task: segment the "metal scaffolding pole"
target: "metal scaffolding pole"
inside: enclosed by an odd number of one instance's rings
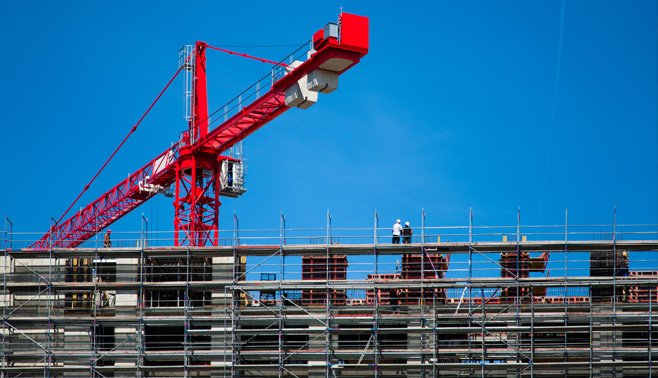
[[[325,314],[326,332],[325,355],[325,366],[326,378],[330,378],[332,372],[331,349],[332,343],[331,320],[331,298],[329,286],[330,274],[330,267],[329,262],[331,253],[330,249],[331,239],[331,215],[329,210],[327,210],[326,227],[326,244],[325,267],[326,278],[325,279],[325,296],[326,300],[325,304],[326,310]]]
[[[380,346],[379,341],[380,313],[379,302],[381,294],[381,288],[375,288],[374,293],[373,324],[371,337],[373,340],[374,374],[375,378],[379,377],[380,369],[379,365],[380,363]],[[379,277],[379,257],[377,243],[377,231],[379,220],[377,212],[375,210],[374,219],[374,235],[373,244],[374,262],[375,260],[374,269],[375,277]]]
[[[425,261],[426,253],[424,243],[421,242],[421,283],[420,308],[420,324],[421,328],[426,328],[426,322],[425,315],[426,299],[427,294],[425,291]],[[425,365],[425,353],[424,353],[426,341],[426,335],[424,331],[420,335],[420,363]],[[424,233],[424,228],[425,214],[423,209],[421,213],[421,234]],[[425,377],[425,370],[421,370],[420,377],[423,378]]]
[[[473,213],[472,206],[469,210],[469,216],[468,239],[468,276],[467,280],[468,294],[468,328],[472,327],[472,318],[473,314],[472,301],[473,296],[472,295],[473,253]],[[468,345],[468,358],[472,360],[472,339],[469,337],[467,341]]]
[[[9,306],[10,299],[8,295],[7,286],[7,276],[10,270],[8,263],[10,261],[8,255],[8,249],[12,247],[12,243],[13,225],[11,221],[8,217],[5,217],[5,229],[3,243],[4,254],[3,271],[3,314],[2,337],[2,356],[0,377],[4,378],[6,376],[4,370],[8,365],[7,354],[8,356],[7,343],[7,339],[10,328],[6,326],[7,314],[7,309]]]
[[[139,277],[139,285],[137,298],[138,310],[138,329],[136,334],[137,338],[136,342],[137,350],[137,355],[136,362],[137,368],[136,377],[143,377],[143,367],[145,363],[145,328],[144,313],[146,297],[144,282],[146,278],[146,258],[144,252],[144,247],[142,244],[138,261]]]
[[[612,234],[613,254],[613,285],[612,308],[613,308],[612,321],[613,329],[616,327],[617,321],[617,282],[618,268],[617,264],[618,260],[616,244],[617,237],[616,212],[616,205],[613,209],[613,230]],[[613,362],[616,361],[617,351],[617,333],[614,329],[612,332],[612,358]],[[613,377],[617,377],[616,376],[617,369],[613,367]]]
[[[516,327],[520,327],[520,320],[519,316],[521,297],[522,299],[519,277],[520,271],[520,257],[521,251],[520,247],[521,239],[521,223],[520,206],[517,210],[516,242],[516,272],[514,276],[515,282],[515,286],[516,292],[514,296],[516,317],[515,315]],[[521,338],[518,333],[516,336],[516,362],[519,363],[522,361],[521,358],[520,350],[522,346],[521,343]],[[517,376],[520,375],[521,371],[517,366],[516,371]]]
[[[593,369],[594,365],[593,364],[594,352],[592,339],[593,333],[593,315],[592,296],[590,296],[588,301],[589,307],[589,336],[590,334],[589,341],[589,378],[593,378]],[[591,293],[591,285],[589,288]]]
[[[652,332],[653,334],[652,313],[652,307],[654,292],[651,287],[649,290],[649,294],[648,313],[649,311],[648,320],[648,346],[649,378],[653,377],[652,376],[653,364],[653,350],[652,345],[653,341]]]
[[[53,290],[52,283],[53,248],[53,239],[55,236],[52,231],[56,225],[56,221],[51,218],[50,249],[49,247],[48,261],[47,292],[48,298],[46,308],[47,306],[47,316],[48,322],[45,334],[46,340],[44,351],[45,352],[44,377],[50,378],[51,374],[51,368],[54,362],[52,351],[54,344],[53,336],[54,326],[52,320],[52,316],[53,298],[55,294]]]
[[[438,372],[437,370],[438,350],[438,346],[437,323],[437,311],[436,294],[434,294],[433,307],[433,322],[432,326],[433,332],[432,334],[433,338],[433,343],[432,348],[433,352],[432,363],[432,377],[436,377]]]
[[[96,248],[95,255],[92,262],[94,267],[92,272],[93,290],[91,307],[92,305],[92,324],[89,330],[90,340],[90,377],[98,377],[96,368],[97,366],[97,362],[100,357],[98,350],[98,334],[97,330],[98,326],[97,309],[97,301],[102,300],[102,296],[98,292],[98,261],[99,257],[98,252],[98,248]]]
[[[285,359],[284,352],[284,338],[283,334],[284,330],[284,306],[283,299],[284,301],[283,291],[280,289],[277,303],[278,319],[278,377],[281,378],[284,372],[284,363]],[[285,279],[284,275],[285,273],[285,256],[284,252],[285,238],[285,218],[283,212],[281,212],[280,221],[279,246],[280,264],[280,272],[279,270],[280,277],[279,279],[280,287]],[[275,293],[275,300],[277,299]]]
[[[189,245],[186,251],[185,283],[184,300],[184,307],[183,311],[184,313],[183,336],[184,358],[184,377],[188,378],[190,374],[190,348],[191,344],[190,331],[190,309],[191,305],[190,296],[190,275],[191,263]]]
[[[535,329],[534,325],[535,315],[535,305],[534,288],[531,283],[530,290],[530,308],[531,312],[530,319],[531,324],[530,325],[530,362],[529,360],[531,378],[534,378],[534,371],[535,349]]]
[[[228,320],[232,321],[232,317],[229,317],[228,307],[226,304],[226,300],[228,297],[228,288],[224,286],[224,297],[223,304],[224,308],[223,327],[223,340],[224,352],[222,356],[223,365],[222,374],[223,377],[227,377],[227,370],[229,374],[232,374],[233,368],[232,358],[231,361],[231,365],[230,369],[227,369],[228,365],[227,362],[227,354],[229,353],[233,355],[232,351],[232,347],[233,346],[229,347],[228,340],[226,333],[228,333]]]
[[[238,257],[237,250],[238,246],[234,244],[232,247],[232,255],[233,267],[232,271],[231,310],[231,350],[232,354],[231,365],[231,377],[236,377],[238,373],[236,366],[240,363],[241,342],[240,338],[236,333],[236,329],[238,326],[239,317],[238,313],[240,305],[240,294],[237,285],[238,279],[241,275],[239,271],[241,270],[241,262]],[[238,224],[238,220],[237,216],[234,216],[234,227],[235,233],[237,236]]]
[[[485,368],[486,344],[485,340],[487,333],[485,326],[486,324],[485,299],[484,289],[480,288],[481,300],[482,300],[481,311],[481,356],[480,361],[481,373],[481,377],[484,378],[485,376]]]
[[[568,302],[567,298],[568,294],[568,264],[567,260],[568,248],[569,235],[568,222],[568,209],[565,209],[564,241],[564,247],[563,258],[564,268],[563,273],[564,283],[563,302],[564,306],[563,315],[563,324],[566,330],[568,325]],[[564,335],[563,348],[564,378],[568,377],[568,373],[569,371],[566,363],[568,360],[567,346],[568,344],[568,333],[565,331],[563,334]]]

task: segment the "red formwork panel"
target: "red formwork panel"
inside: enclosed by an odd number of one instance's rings
[[[445,289],[441,288],[435,288],[421,289],[413,288],[413,289],[406,288],[397,290],[397,296],[399,304],[404,305],[433,305],[435,299],[437,304],[445,304],[446,295],[445,294]]]
[[[528,278],[531,272],[537,272],[542,273],[545,271],[548,259],[548,252],[543,252],[539,257],[531,257],[528,252],[504,252],[500,254],[501,278]],[[500,297],[502,302],[507,303],[513,302],[517,297],[522,299],[523,302],[529,302],[531,299],[531,287],[520,287],[510,286],[502,289]],[[532,287],[532,297],[537,298],[546,296],[546,287]]]
[[[367,277],[368,280],[397,280],[401,278],[401,276],[398,272],[393,274],[369,274]]]
[[[345,280],[347,271],[348,263],[346,255],[333,255],[328,257],[326,256],[302,256],[302,280],[327,280],[327,276],[329,280]]]
[[[387,290],[380,290],[378,296],[376,295],[375,290],[367,290],[366,303],[368,305],[375,305],[375,299],[377,299],[377,304],[383,306],[394,304],[397,304],[397,298],[395,298],[396,292],[395,290],[385,289]]]
[[[302,291],[302,302],[301,300],[303,306],[327,306],[327,293],[325,289],[306,289]],[[345,290],[335,290],[329,289],[329,299],[333,306],[345,306],[347,301],[346,293]]]
[[[404,280],[419,280],[424,279],[428,280],[443,279],[448,268],[449,262],[449,255],[445,255],[438,253],[429,253],[425,252],[425,254],[420,253],[414,254],[403,254],[400,278]],[[445,303],[445,289],[414,289],[398,289],[396,295],[400,304],[407,305],[424,305],[433,304],[435,297],[438,303]]]
[[[449,255],[445,255],[438,253],[425,253],[425,256],[419,253],[417,254],[403,254],[402,259],[401,279],[441,279],[445,277],[449,262]]]
[[[302,280],[338,280],[346,280],[348,263],[346,255],[333,255],[329,256],[302,256]],[[327,293],[325,289],[304,289],[302,292],[302,305],[307,306],[327,306]],[[337,306],[345,306],[347,297],[345,290],[334,290],[330,289],[329,296],[332,305]]]
[[[650,290],[637,287],[633,287],[629,289],[628,301],[634,303],[649,303],[650,301],[655,303],[658,302],[658,286],[654,289]]]
[[[379,295],[378,294],[377,301],[378,305],[386,306],[387,305],[398,304],[397,289],[382,289],[378,291]],[[394,274],[369,274],[366,278],[370,281],[384,281],[399,280],[401,276],[398,272]],[[366,305],[375,305],[376,289],[370,289],[366,291]]]
[[[518,274],[518,278],[527,278],[531,272],[543,272],[545,271],[548,259],[548,252],[543,252],[539,257],[530,257],[529,252],[521,252],[519,256],[516,252],[503,252],[500,257],[501,273],[501,278],[516,278]],[[517,254],[518,256],[518,264],[517,261]]]
[[[627,289],[620,289],[622,290],[626,290],[628,295],[628,301],[634,303],[641,303],[658,302],[658,282],[656,285],[642,286],[636,285],[632,286]],[[630,271],[628,278],[635,279],[658,279],[658,271]]]

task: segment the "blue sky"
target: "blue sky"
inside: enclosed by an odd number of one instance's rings
[[[422,207],[431,226],[467,225],[469,206],[474,208],[476,225],[515,224],[519,206],[524,224],[561,224],[567,207],[571,223],[610,223],[615,205],[619,223],[658,223],[657,2],[639,1],[440,1],[432,2],[326,1],[301,5],[254,1],[248,4],[201,1],[188,6],[178,1],[124,2],[89,2],[5,1],[0,4],[0,39],[4,50],[0,65],[2,127],[1,156],[5,177],[0,184],[0,216],[12,218],[15,231],[34,232],[46,230],[50,216],[57,218],[106,159],[177,68],[177,49],[198,40],[272,59],[280,59],[327,22],[336,20],[339,10],[370,16],[371,51],[361,63],[341,77],[339,89],[307,110],[292,109],[246,140],[248,194],[236,200],[224,199],[220,217],[221,228],[231,228],[233,212],[238,212],[242,228],[277,228],[281,211],[285,212],[289,227],[324,227],[327,208],[336,227],[371,227],[375,208],[384,228],[400,217],[418,226]],[[78,205],[88,203],[169,146],[184,129],[182,83],[178,80]],[[214,52],[208,52],[210,110],[216,109],[270,70],[270,66]],[[138,231],[141,211],[149,217],[155,230],[173,229],[173,207],[169,198],[153,199],[112,227],[117,230]]]

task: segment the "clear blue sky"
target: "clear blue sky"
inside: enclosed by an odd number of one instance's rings
[[[399,217],[418,225],[424,207],[429,225],[464,225],[472,205],[477,224],[515,224],[518,206],[525,224],[561,223],[567,206],[572,223],[610,223],[614,204],[621,223],[658,223],[657,10],[656,1],[438,1],[434,2],[328,1],[299,4],[255,1],[249,3],[204,1],[103,2],[4,1],[0,3],[0,39],[3,51],[0,61],[1,161],[5,177],[0,184],[0,215],[12,218],[15,231],[44,231],[51,216],[58,217],[110,154],[177,67],[177,53],[180,46],[200,40],[272,59],[281,58],[327,22],[335,20],[339,10],[370,16],[371,51],[360,64],[341,77],[339,89],[308,110],[291,110],[246,140],[249,192],[239,200],[224,199],[220,227],[230,229],[234,210],[245,228],[277,228],[280,210],[285,213],[290,227],[324,227],[326,210],[331,209],[335,227],[370,227],[375,208],[385,228]],[[178,81],[79,204],[88,203],[169,146],[184,129],[182,87]],[[210,109],[215,109],[267,72],[269,66],[209,51],[208,61]],[[158,230],[173,229],[173,205],[164,196],[141,207]],[[122,219],[113,230],[139,230],[138,214]]]

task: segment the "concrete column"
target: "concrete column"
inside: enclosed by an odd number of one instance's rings
[[[116,279],[117,283],[130,283],[139,282],[139,259],[135,258],[123,258],[116,260]],[[138,289],[129,288],[131,289],[117,289],[115,306],[117,315],[121,314],[126,315],[137,315]]]

